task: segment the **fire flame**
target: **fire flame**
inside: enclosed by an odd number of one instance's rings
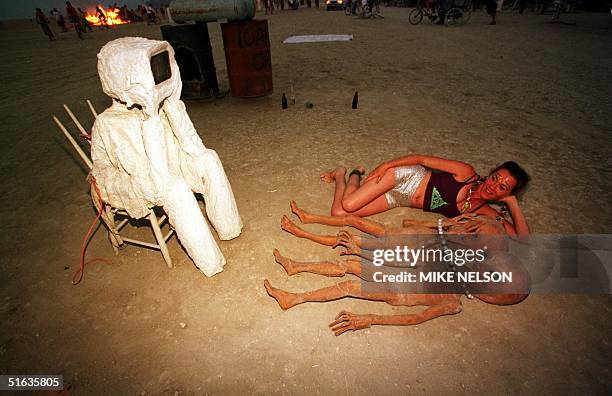
[[[119,16],[119,8],[109,8],[105,10],[102,6],[98,6],[102,10],[106,17],[106,25],[114,25],[125,24],[129,22],[122,20]],[[85,17],[90,24],[96,26],[100,26],[104,24],[98,17],[96,12],[87,11]]]

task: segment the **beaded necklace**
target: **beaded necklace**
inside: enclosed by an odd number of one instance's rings
[[[461,213],[470,212],[468,211],[472,208],[471,201],[473,191],[476,191],[482,183],[481,181],[477,181],[472,184],[472,185],[468,191],[468,193],[465,201],[461,209]]]

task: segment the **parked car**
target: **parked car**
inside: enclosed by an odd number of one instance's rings
[[[344,0],[326,0],[327,11],[334,10],[343,10],[344,8]]]

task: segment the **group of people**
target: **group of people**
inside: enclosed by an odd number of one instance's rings
[[[489,25],[496,25],[496,19],[498,14],[501,10],[504,2],[504,0],[476,0],[478,1],[471,4],[474,9],[480,9],[484,3],[486,11],[491,18]],[[455,6],[455,0],[427,0],[427,7],[432,8],[438,5],[438,19],[436,24],[443,25],[448,10]]]
[[[73,27],[79,39],[83,40],[85,31],[93,32],[93,27],[87,18],[87,14],[80,8],[76,8],[67,0],[66,5],[65,14],[54,7],[50,12],[51,16],[55,19],[58,26],[61,32],[68,32],[68,28],[66,18]],[[147,24],[160,22],[157,16],[158,11],[163,15],[164,9],[155,10],[149,2],[146,6],[138,5],[138,11],[136,12],[125,5],[121,7],[116,5],[109,6],[109,9],[117,10],[118,17],[122,20],[128,22],[135,22],[147,20]],[[36,23],[40,25],[43,32],[50,40],[54,40],[56,37],[50,27],[51,21],[40,8],[36,8],[35,18]],[[95,13],[99,21],[99,29],[110,29],[106,13],[100,6],[96,6]]]
[[[266,15],[270,14],[274,14],[274,8],[282,10],[286,9],[285,8],[285,0],[263,0],[264,4],[265,10]],[[304,5],[311,8],[313,4],[312,0],[287,0],[287,7],[291,9],[297,9],[299,4]],[[314,0],[314,4],[316,8],[319,8],[320,2],[319,0]]]
[[[501,11],[505,3],[509,2],[505,0],[472,0],[471,7],[476,10],[480,10],[484,6],[486,11],[491,18],[489,25],[497,25],[497,17]],[[439,16],[438,24],[443,24],[445,15],[447,10],[453,7],[454,1],[452,0],[427,0],[431,7],[432,6],[439,5],[438,17]],[[552,3],[550,0],[535,0],[535,8],[538,14],[540,15],[544,14]],[[528,5],[528,0],[514,0],[512,8],[518,10],[518,14],[522,14]]]
[[[92,32],[93,30],[91,24],[87,18],[87,14],[80,8],[75,8],[70,1],[66,1],[66,16],[68,17],[68,21],[73,27],[79,39],[84,40],[83,34],[87,31]],[[43,32],[50,40],[54,40],[56,38],[50,27],[50,21],[49,19],[40,8],[36,8],[35,20],[41,27]],[[58,26],[62,32],[67,32],[68,28],[63,13],[56,8],[54,8],[49,12],[55,19]],[[106,22],[106,15],[102,9],[98,6],[96,9],[97,18],[101,21],[100,28],[111,29]]]

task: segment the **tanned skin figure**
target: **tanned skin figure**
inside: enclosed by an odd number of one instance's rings
[[[362,287],[362,281],[354,280],[344,281],[332,286],[308,292],[298,293],[289,292],[273,287],[268,280],[264,280],[264,285],[269,295],[275,298],[281,308],[286,310],[304,302],[325,302],[350,297],[383,302],[396,306],[424,306],[428,308],[418,314],[389,315],[357,314],[345,311],[340,312],[329,326],[335,335],[340,335],[347,331],[364,329],[376,325],[415,325],[441,316],[457,314],[462,310],[461,298],[464,294],[411,294],[370,287],[366,291]],[[437,222],[405,220],[402,228],[389,228],[379,223],[353,215],[333,216],[324,216],[307,213],[292,202],[291,207],[293,213],[305,224],[313,223],[334,226],[350,226],[374,237],[409,235],[418,239],[410,242],[429,244],[437,239]],[[365,281],[372,281],[372,271],[380,268],[366,263],[360,259],[347,259],[336,262],[329,261],[317,262],[298,262],[282,256],[276,248],[274,254],[276,260],[290,276],[302,272],[307,272],[332,277],[340,277],[348,273],[359,277]],[[347,253],[370,259],[367,251],[376,248],[374,239],[364,238],[344,230],[335,235],[317,235],[304,230],[295,225],[287,216],[283,216],[281,223],[282,229],[298,237],[305,238],[327,246],[343,246],[347,248]],[[449,234],[470,235],[469,241],[474,241],[479,234],[499,235],[504,233],[502,225],[482,216],[469,215],[454,219],[444,219],[443,226]],[[475,270],[492,269],[502,271],[511,265],[515,268],[515,259],[505,252],[504,242],[490,249],[496,252],[488,257],[485,265],[475,266]],[[475,294],[476,298],[487,303],[499,305],[515,304],[525,299],[528,294],[509,291],[507,294],[501,294],[498,289],[495,294]],[[517,273],[518,282],[526,289],[529,281],[528,275]],[[387,274],[402,268],[385,268]]]

